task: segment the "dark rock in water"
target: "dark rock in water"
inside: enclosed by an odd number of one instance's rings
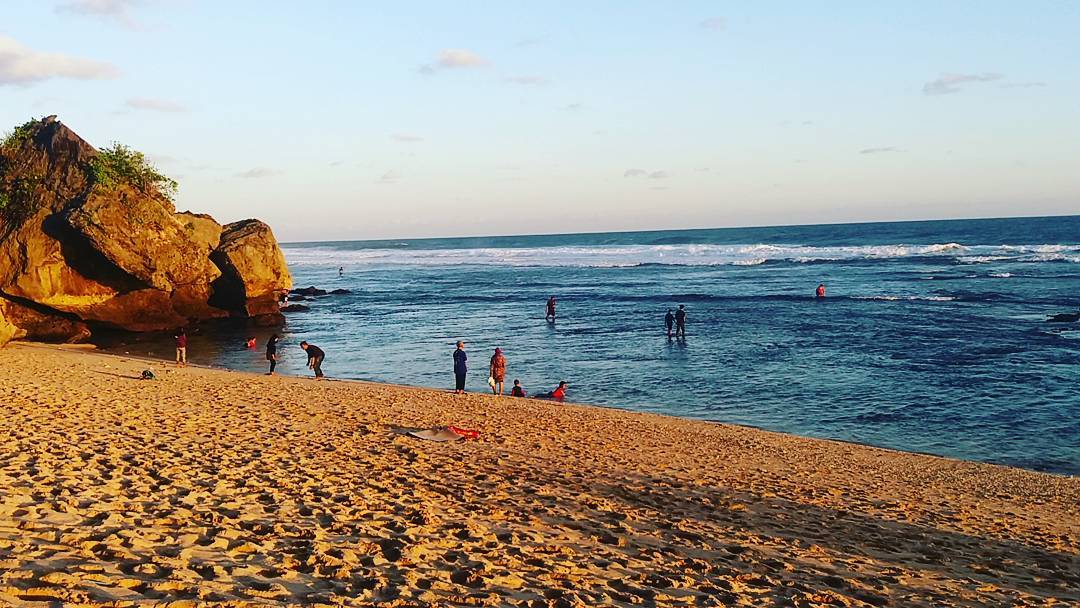
[[[1080,321],[1080,313],[1059,313],[1049,318],[1046,322],[1057,323],[1071,323]]]
[[[280,311],[287,312],[305,312],[310,311],[310,307],[300,304],[289,304],[289,305],[282,307]]]
[[[352,293],[350,290],[346,289],[342,289],[338,288],[340,289],[335,289],[329,292],[332,295],[347,295]]]
[[[302,295],[294,295],[290,296],[290,301],[295,301],[297,302],[302,301],[306,301],[310,298],[308,298]]]
[[[104,155],[51,116],[19,127],[0,150],[0,293],[4,310],[0,316],[0,340],[6,335],[33,340],[68,341],[87,338],[91,331],[121,330],[138,332],[168,330],[193,322],[229,317],[250,318],[266,315],[280,321],[276,297],[291,288],[291,279],[276,241],[266,225],[252,219],[222,227],[211,216],[176,211],[169,197],[152,184],[130,177],[132,167],[113,169],[114,175],[100,167],[142,162],[136,156]]]
[[[317,288],[313,286],[310,286],[305,288],[294,289],[290,292],[295,295],[312,296],[320,296],[327,295],[328,292],[325,290]]]

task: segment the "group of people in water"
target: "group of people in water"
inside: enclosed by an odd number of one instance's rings
[[[500,347],[495,349],[489,363],[489,384],[493,394],[500,396],[504,395],[504,386],[506,374],[506,359]],[[668,339],[686,339],[687,312],[684,305],[680,304],[676,310],[668,309],[664,321]],[[455,394],[464,394],[468,369],[468,358],[463,341],[458,341],[453,356],[453,369],[455,377]],[[322,349],[303,340],[300,345],[307,355],[307,368],[313,370],[316,379],[323,379],[324,375],[321,367],[326,355]],[[267,341],[265,357],[269,364],[267,375],[274,375],[278,360],[278,345],[281,337],[274,333]],[[178,367],[185,367],[187,360],[187,333],[182,327],[174,337],[176,348],[176,362]],[[554,390],[533,397],[563,401],[569,384],[562,380]],[[548,323],[555,323],[557,302],[554,295],[547,300],[545,318]],[[527,393],[521,385],[520,380],[514,379],[510,395],[514,397],[526,397]],[[822,283],[816,287],[815,296],[818,300],[826,297],[826,286]],[[247,348],[252,349],[256,347],[256,337],[250,337],[245,343]]]

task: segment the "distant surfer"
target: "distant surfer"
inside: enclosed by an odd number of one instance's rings
[[[339,267],[339,277],[343,276],[344,272],[344,271],[343,267]]]
[[[665,316],[665,323],[667,334],[667,336],[670,340],[672,337],[673,327],[675,319],[672,309],[668,309],[668,310]]]
[[[826,297],[826,286],[822,283],[816,287],[815,298],[822,299]]]
[[[554,323],[556,318],[556,298],[552,295],[547,302],[546,311],[546,320],[551,323]]]
[[[686,313],[684,305],[679,305],[677,310],[674,315],[675,325],[675,338],[681,337],[685,339],[686,335],[685,333]]]

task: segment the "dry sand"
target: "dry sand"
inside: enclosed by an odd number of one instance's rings
[[[158,381],[137,380],[143,361],[57,347],[14,344],[0,352],[0,605],[231,606],[298,604],[418,606],[715,606],[966,606],[1077,605],[1080,601],[1080,479],[616,410],[361,383],[327,382],[192,368],[168,371],[157,363]],[[449,424],[481,430],[480,440],[442,445],[402,436],[392,429]]]

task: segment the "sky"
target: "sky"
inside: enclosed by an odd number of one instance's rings
[[[0,0],[0,130],[52,113],[95,146],[123,143],[146,153],[162,171],[181,182],[177,207],[210,213],[223,223],[254,216],[269,223],[282,241],[553,233],[1080,213],[1080,3],[1067,1],[753,2],[651,2],[591,0],[587,2],[391,2],[235,0]]]

